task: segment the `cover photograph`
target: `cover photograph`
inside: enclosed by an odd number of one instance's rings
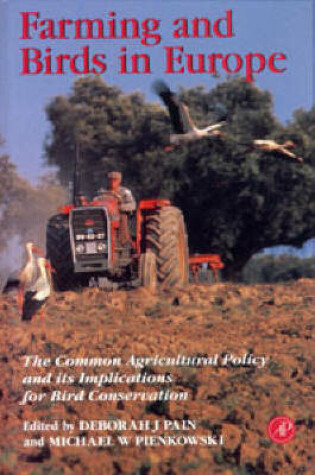
[[[0,0],[0,336],[0,475],[313,475],[315,471],[314,397],[315,226],[314,2],[310,0],[226,0],[166,1]]]

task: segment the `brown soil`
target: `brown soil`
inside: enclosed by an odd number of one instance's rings
[[[56,293],[47,303],[44,328],[36,320],[30,324],[21,323],[14,296],[0,297],[0,318],[3,334],[0,345],[1,381],[0,474],[97,474],[171,475],[210,474],[313,474],[315,465],[314,400],[315,349],[313,341],[315,298],[315,281],[304,279],[287,285],[239,285],[235,284],[191,285],[185,289],[154,295],[144,289],[107,293],[93,288],[79,292]],[[246,353],[272,356],[264,370],[251,367],[231,368],[214,367],[202,368],[177,367],[169,369],[174,378],[172,391],[189,391],[189,401],[152,405],[145,402],[123,402],[43,403],[19,405],[24,391],[21,381],[26,374],[45,374],[45,369],[23,368],[24,354],[34,354],[53,358],[61,354],[69,356],[119,356],[125,361],[132,354],[141,356],[166,355],[208,355],[229,352],[239,355]],[[214,432],[225,436],[225,446],[128,447],[92,448],[24,448],[21,442],[26,435],[21,428],[24,420],[52,421],[58,419],[72,421],[98,419],[153,419],[186,419],[199,420],[198,433]],[[290,443],[280,445],[272,442],[267,435],[268,422],[276,415],[287,415],[295,421],[296,435]],[[56,386],[43,384],[40,390],[49,392]],[[136,384],[136,391],[149,389]],[[163,373],[163,369],[154,367],[152,371]],[[117,390],[107,386],[101,390]],[[123,384],[118,390],[129,389]],[[43,435],[35,432],[27,435]]]

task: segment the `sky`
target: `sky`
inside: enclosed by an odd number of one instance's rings
[[[225,72],[218,77],[208,74],[165,74],[165,46],[184,46],[184,53],[237,53],[243,56],[248,53],[259,52],[268,56],[274,52],[283,52],[287,57],[287,71],[278,75],[266,70],[256,76],[256,83],[260,88],[270,90],[274,97],[274,110],[277,117],[284,123],[290,119],[297,108],[309,109],[314,102],[313,0],[236,0],[232,1],[190,0],[150,0],[136,2],[116,0],[112,2],[105,1],[55,0],[0,0],[0,133],[5,140],[4,151],[8,153],[22,176],[33,182],[44,172],[43,145],[50,132],[50,126],[45,116],[45,107],[55,95],[68,95],[74,80],[79,76],[68,72],[64,75],[22,75],[22,48],[42,48],[51,47],[53,55],[64,53],[73,54],[80,53],[82,46],[89,44],[92,52],[106,54],[107,70],[101,77],[109,83],[118,85],[124,92],[138,90],[144,93],[148,100],[158,100],[151,91],[152,82],[157,78],[163,78],[176,90],[179,86],[190,87],[201,84],[210,89],[226,78]],[[27,11],[39,12],[40,19],[49,18],[56,19],[101,18],[107,21],[109,11],[115,12],[117,19],[135,18],[140,21],[153,16],[160,20],[161,43],[152,47],[140,46],[140,40],[38,40],[36,31],[32,40],[21,40],[22,26],[22,17],[20,13]],[[174,20],[181,17],[190,19],[204,17],[214,21],[225,16],[227,10],[232,10],[234,36],[230,38],[203,38],[175,39],[172,35]],[[151,74],[120,75],[118,57],[122,46],[127,46],[128,53],[148,53],[151,59]]]

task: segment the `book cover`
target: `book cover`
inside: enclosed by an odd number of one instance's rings
[[[314,239],[315,223],[313,1],[189,1],[134,2],[3,0],[0,4],[1,113],[0,198],[1,239],[0,248],[1,389],[0,472],[4,474],[81,474],[178,475],[313,474],[314,461],[314,387],[313,344],[315,288]]]

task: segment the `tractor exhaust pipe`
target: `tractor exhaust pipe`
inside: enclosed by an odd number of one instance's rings
[[[80,150],[79,142],[76,141],[75,146],[75,150],[74,167],[73,174],[72,195],[72,202],[74,206],[78,206],[80,205],[79,198],[80,193],[79,192],[79,184],[80,175],[79,170]]]

